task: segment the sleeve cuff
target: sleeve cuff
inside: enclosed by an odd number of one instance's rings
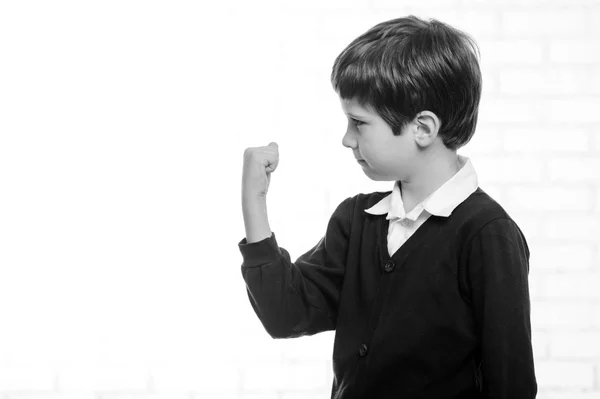
[[[242,267],[256,267],[275,262],[280,254],[280,250],[276,240],[275,234],[273,232],[271,236],[260,241],[248,244],[245,237],[237,244],[243,258],[243,262]]]

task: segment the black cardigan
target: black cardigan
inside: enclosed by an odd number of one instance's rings
[[[447,217],[432,216],[390,257],[387,250],[388,222],[385,215],[373,215],[363,212],[392,192],[376,192],[347,198],[337,207],[329,221],[325,236],[311,249],[292,263],[288,251],[278,246],[275,235],[248,245],[245,238],[238,243],[243,259],[242,271],[251,303],[267,332],[274,338],[291,338],[336,329],[333,357],[334,378],[331,398],[412,398],[455,399],[480,398],[527,399],[536,397],[537,389],[531,343],[530,306],[528,282],[529,250],[523,233],[502,207],[479,187]]]

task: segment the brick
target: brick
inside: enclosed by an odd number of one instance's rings
[[[535,275],[530,273],[528,277],[529,293],[531,300],[536,300],[539,298],[545,298],[544,289],[544,275]]]
[[[91,365],[86,367],[66,367],[59,371],[58,380],[59,389],[66,392],[75,391],[82,392],[93,391],[138,391],[143,392],[148,390],[150,375],[148,371],[138,367],[128,367],[125,365],[114,365],[110,367],[96,367]]]
[[[551,274],[546,277],[545,287],[547,296],[555,298],[577,298],[596,299],[600,298],[600,273],[584,272],[564,274]]]
[[[585,76],[588,83],[584,90],[586,90],[593,94],[597,94],[596,95],[600,93],[600,70],[597,68],[589,68],[592,70],[587,71],[589,76]],[[585,74],[585,72],[581,74]]]
[[[477,172],[480,182],[485,186],[488,182],[493,183],[503,182],[505,183],[524,182],[537,182],[542,180],[543,163],[542,160],[531,157],[508,157],[488,156],[486,157],[479,157],[476,159],[472,158],[473,165]]]
[[[104,398],[99,398],[96,394],[91,392],[87,393],[82,392],[78,393],[74,393],[42,392],[12,392],[7,394],[6,398],[11,399],[106,399]],[[144,397],[138,397],[135,399],[151,399]],[[5,399],[0,393],[0,398]],[[183,399],[190,399],[188,398],[180,398]],[[178,399],[177,397],[172,399]]]
[[[235,347],[238,354],[236,361],[241,364],[257,362],[266,362],[275,363],[283,360],[282,350],[287,342],[286,340],[273,339],[263,329],[259,335],[246,336],[241,337],[239,341],[233,344]],[[257,321],[256,315],[252,313],[252,317]],[[290,256],[295,259],[296,258],[295,254],[290,254]],[[281,243],[279,244],[287,250],[287,248]],[[316,237],[320,236],[317,232]]]
[[[538,114],[547,124],[558,123],[567,123],[571,125],[576,125],[579,123],[600,123],[600,112],[596,112],[600,106],[600,100],[596,97],[591,96],[587,97],[579,96],[567,99],[549,99],[540,101],[539,104],[541,107]]]
[[[363,12],[369,10],[369,1],[361,0],[332,0],[328,1],[310,0],[306,0],[304,1],[292,1],[276,4],[284,10],[292,12],[298,10],[305,10],[314,12],[317,11],[324,11],[333,14],[337,12],[349,11],[356,12]],[[281,5],[285,3],[285,7]]]
[[[266,9],[269,7],[274,7],[276,8],[279,2],[275,0],[258,0],[252,3],[254,4],[251,6],[245,2],[239,1],[235,1],[223,3],[225,10],[232,11],[236,11],[240,10],[247,11]]]
[[[36,390],[51,391],[55,389],[56,385],[56,373],[52,368],[40,367],[32,365],[20,365],[8,367],[4,366],[0,367],[0,391],[17,390]]]
[[[482,70],[482,92],[481,94],[482,98],[492,98],[496,96],[499,90],[499,86],[500,84],[498,79],[498,75],[495,71],[486,69],[487,70]]]
[[[588,31],[588,37],[595,38],[599,37],[600,33],[600,25],[596,22],[600,20],[600,7],[596,7],[586,10]],[[598,0],[599,5],[600,4],[600,0]]]
[[[576,241],[587,243],[597,243],[600,232],[600,224],[596,218],[583,216],[571,216],[564,214],[559,214],[552,217],[545,218],[542,222],[542,227],[545,237],[552,239]]]
[[[282,111],[288,110],[297,118],[297,112],[293,113],[293,109],[307,108],[306,98],[290,95],[290,86],[307,87],[312,87],[317,83],[329,90],[331,87],[329,77],[333,64],[336,58],[359,32],[340,32],[339,38],[322,40],[317,44],[313,41],[307,41],[300,38],[287,40],[279,51],[281,56],[277,59],[281,62],[281,67],[285,72],[285,83],[280,84],[280,89],[285,91],[282,95],[285,100],[285,106]],[[308,109],[319,109],[312,104],[323,100],[312,98]],[[322,78],[318,80],[313,79],[315,71],[320,73]]]
[[[537,394],[536,399],[598,399],[600,394],[600,390],[589,391],[587,392],[583,392],[579,390],[564,390],[562,389],[558,391],[551,392],[540,390],[538,396]]]
[[[597,303],[592,305],[592,324],[595,328],[600,329],[600,304]]]
[[[539,212],[562,211],[591,211],[593,208],[593,193],[590,187],[543,186],[532,186],[530,185],[526,187],[520,186],[507,188],[506,203],[506,207],[513,210]]]
[[[600,132],[598,133],[594,133],[590,132],[591,140],[592,141],[594,142],[594,145],[589,148],[593,148],[596,151],[600,151]]]
[[[153,367],[151,373],[154,390],[159,393],[164,392],[174,392],[179,393],[192,391],[204,394],[214,394],[218,393],[227,394],[234,394],[240,390],[241,384],[241,377],[238,365],[231,363],[223,363],[213,360],[208,362],[205,360],[200,360],[196,363],[178,364],[170,364]],[[211,356],[206,359],[214,359]]]
[[[541,43],[533,40],[495,40],[485,39],[478,42],[481,54],[481,66],[483,70],[496,65],[539,65],[543,60],[544,51]]]
[[[446,22],[470,35],[477,42],[483,37],[497,35],[500,31],[500,20],[498,17],[498,13],[494,11],[478,10],[469,10],[461,9],[460,11],[456,11],[448,20],[442,20],[442,22]]]
[[[585,244],[577,243],[567,244],[563,243],[547,244],[536,244],[530,243],[530,266],[532,271],[579,271],[592,268],[594,257],[594,249],[592,244]]]
[[[579,6],[594,5],[600,4],[600,0],[579,0],[575,1],[571,0],[463,0],[463,5],[468,6],[484,6],[488,7],[499,6],[503,7],[510,6],[512,7],[517,6],[527,7],[534,6],[558,6],[567,5],[571,6],[575,4]]]
[[[282,397],[282,399],[323,399],[330,396],[331,394],[331,387],[322,390],[321,392],[312,394],[300,393],[295,392],[285,393]]]
[[[298,10],[294,10],[287,13],[285,21],[281,21],[280,31],[277,32],[278,37],[282,40],[282,46],[289,46],[301,41],[315,43],[324,36],[319,31],[320,23],[322,14],[315,15],[313,12],[308,13],[303,13]],[[336,24],[336,28],[341,27]],[[331,14],[323,14],[327,16]]]
[[[529,94],[533,95],[548,94],[571,94],[580,93],[589,83],[585,75],[578,71],[566,69],[553,69],[505,68],[499,71],[499,91],[504,94]]]
[[[285,385],[286,389],[300,391],[322,390],[328,388],[330,385],[330,380],[328,379],[327,368],[329,364],[327,361],[317,361],[313,362],[301,362],[293,364],[293,366],[289,374]]]
[[[600,62],[600,41],[584,40],[578,39],[580,40],[558,40],[550,42],[549,55],[550,62],[573,64],[577,64],[596,63]]]
[[[566,35],[584,35],[586,28],[586,15],[584,11],[579,9],[566,9],[560,10],[553,9],[549,10],[537,10],[531,13],[531,10],[523,11],[506,11],[501,13],[502,29],[503,35],[512,36],[520,36],[524,35],[533,36],[545,36],[549,35],[554,36],[559,35],[563,37]]]
[[[593,363],[557,361],[541,361],[536,363],[536,376],[538,385],[548,388],[584,388],[589,389],[594,387],[594,367]]]
[[[479,123],[484,124],[490,123],[505,124],[519,124],[527,122],[541,122],[544,111],[542,110],[540,104],[537,102],[526,101],[521,99],[496,99],[492,98],[481,102],[479,110]]]
[[[176,394],[178,393],[121,393],[103,392],[89,398],[98,399],[196,399],[191,393]],[[214,396],[209,399],[238,399],[238,395],[228,395],[217,394]],[[62,398],[56,398],[58,399],[63,399]]]
[[[264,365],[257,365],[243,370],[243,387],[244,391],[298,390],[307,391],[323,389],[328,386],[327,375],[326,370],[327,362],[300,362],[298,363],[288,363]]]
[[[550,356],[555,359],[586,360],[600,358],[600,346],[598,343],[598,332],[586,332],[580,331],[578,332],[556,332],[552,333],[552,338],[550,344]]]
[[[550,350],[551,334],[547,332],[542,332],[534,330],[532,332],[532,345],[535,362],[537,363],[538,360],[547,360],[550,354]]]
[[[477,130],[467,145],[462,149],[467,151],[471,154],[479,154],[502,151],[503,141],[501,129],[492,127],[487,127],[487,126]]]
[[[285,360],[300,361],[312,360],[319,361],[326,361],[332,358],[334,339],[334,334],[331,332],[327,332],[314,335],[315,336],[307,336],[287,341],[283,349],[283,355]]]
[[[554,329],[563,328],[591,328],[595,327],[597,323],[596,316],[593,312],[598,310],[598,308],[586,301],[576,301],[564,302],[556,300],[547,300],[545,301],[538,301],[531,304],[531,318],[532,328],[550,328]]]
[[[559,181],[580,182],[600,182],[600,158],[580,156],[581,157],[553,157],[549,159],[547,164],[548,170],[548,177],[553,182]]]
[[[379,23],[395,18],[388,13],[380,12],[370,12],[366,13],[352,12],[341,12],[321,14],[315,19],[317,36],[320,40],[324,39],[342,39],[345,43],[344,47],[339,48],[339,52],[354,39]],[[301,33],[303,29],[298,29],[299,33],[298,39],[303,40]],[[298,21],[302,23],[303,19]],[[330,63],[333,64],[333,58]]]
[[[294,87],[307,87],[303,85],[309,83],[305,76],[311,68],[322,66],[317,64],[315,60],[330,59],[330,68],[333,64],[335,58],[333,51],[324,58],[322,56],[325,50],[323,46],[315,46],[314,41],[306,41],[299,38],[288,38],[280,48],[274,49],[278,54],[278,59],[282,68],[289,74],[297,78],[290,80],[290,85],[294,86],[290,91],[295,92]],[[298,105],[299,99],[294,96],[288,98],[292,102],[291,107]],[[279,113],[291,110],[286,107],[278,109]],[[340,52],[345,48],[341,45],[334,49]],[[320,56],[311,55],[310,51],[318,52]],[[280,93],[279,98],[284,97]]]
[[[262,393],[258,394],[252,393],[242,393],[239,397],[239,399],[280,399],[280,396],[276,393]],[[199,397],[199,399],[201,398],[203,397]]]
[[[397,11],[397,13],[405,13],[408,7],[410,13],[420,14],[418,11],[419,9],[424,10],[433,9],[437,10],[441,8],[454,8],[459,5],[461,0],[429,0],[425,2],[411,4],[409,7],[403,6],[404,3],[393,0],[370,0],[371,8],[374,10]]]
[[[503,148],[512,153],[533,153],[537,154],[544,153],[571,152],[585,152],[589,150],[590,142],[588,133],[584,128],[568,127],[568,132],[566,127],[551,127],[541,128],[532,127],[526,128],[512,127],[507,129],[502,133],[503,141]],[[568,140],[565,140],[565,134],[568,134]]]

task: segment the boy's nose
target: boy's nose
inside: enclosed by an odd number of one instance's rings
[[[356,140],[353,138],[350,127],[349,129],[348,127],[343,137],[342,142],[343,146],[347,147],[348,148],[354,148],[352,147],[356,145]]]

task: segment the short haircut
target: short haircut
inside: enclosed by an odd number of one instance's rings
[[[351,42],[335,60],[331,75],[332,86],[342,99],[357,99],[361,104],[371,106],[391,127],[395,135],[399,135],[404,127],[422,111],[427,110],[436,114],[441,122],[438,134],[447,148],[455,150],[467,144],[475,132],[482,84],[479,63],[479,50],[474,40],[467,34],[435,19],[427,21],[411,15],[378,24]]]

